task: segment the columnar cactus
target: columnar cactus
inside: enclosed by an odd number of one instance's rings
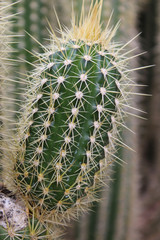
[[[41,45],[36,42],[42,43],[43,45],[47,34],[46,33],[46,23],[45,18],[48,13],[48,5],[47,0],[24,0],[22,1],[17,1],[17,2],[10,10],[14,24],[12,24],[12,31],[15,35],[15,40],[13,44],[14,49],[15,51],[13,54],[14,59],[22,58],[26,60],[25,61],[16,67],[17,67],[17,72],[24,71],[25,67],[29,72],[32,68],[31,62],[32,63],[34,59],[34,57],[29,53],[32,52],[37,51],[37,52],[41,49]],[[16,1],[12,0],[13,4],[14,3]],[[31,35],[32,37],[29,36]]]
[[[16,100],[24,100],[23,90],[26,86],[26,81],[20,81],[19,79],[26,71],[30,71],[34,68],[32,64],[35,60],[34,56],[29,53],[38,52],[42,51],[41,46],[45,43],[47,36],[46,20],[45,19],[48,14],[48,10],[49,8],[47,0],[25,0],[19,1],[11,0],[12,4],[13,3],[9,9],[9,14],[11,15],[11,19],[12,25],[11,23],[12,39],[12,46],[14,50],[12,54],[11,53],[11,58],[14,59],[14,71],[12,68],[12,79],[17,81],[12,82],[12,93],[13,91],[15,96]],[[15,112],[13,116],[14,121],[19,115],[19,110],[21,106],[14,103],[14,108]],[[20,64],[16,64],[19,59],[23,59]]]
[[[7,125],[8,122],[8,118],[10,118],[12,114],[9,110],[13,109],[12,108],[12,102],[9,104],[7,109],[4,109],[4,105],[3,103],[10,93],[9,88],[8,86],[8,88],[4,90],[3,85],[4,82],[7,77],[10,70],[10,65],[9,58],[11,50],[10,44],[11,40],[10,27],[10,16],[8,16],[8,12],[10,3],[10,1],[6,2],[0,1],[0,142],[3,137],[5,137],[3,135],[4,121],[6,127],[6,124],[8,129],[11,126]],[[3,152],[4,150],[1,144],[0,149],[0,159]],[[0,178],[1,180],[1,175]]]
[[[7,162],[6,158],[2,161],[3,169],[3,178],[6,187],[15,194],[18,199],[21,199],[26,209],[26,214],[28,217],[28,226],[32,223],[32,227],[17,234],[17,239],[42,239],[42,234],[44,239],[55,239],[55,234],[53,237],[53,225],[64,225],[66,221],[77,217],[79,213],[87,209],[92,202],[96,200],[96,194],[103,181],[107,169],[115,162],[120,161],[119,157],[115,157],[116,143],[121,146],[125,146],[121,139],[118,139],[119,134],[118,129],[118,125],[123,125],[124,107],[128,107],[128,92],[124,89],[129,85],[128,71],[126,68],[126,53],[123,53],[123,47],[111,42],[116,32],[117,27],[109,29],[108,27],[102,32],[100,23],[102,5],[102,1],[96,1],[94,5],[92,1],[89,13],[86,18],[83,10],[78,24],[76,24],[73,15],[72,28],[65,33],[61,30],[62,38],[57,38],[53,32],[52,43],[48,49],[44,48],[45,53],[38,56],[39,64],[35,69],[29,78],[26,102],[19,121],[16,134],[13,141],[5,144],[9,152]],[[11,239],[15,237],[12,230]]]

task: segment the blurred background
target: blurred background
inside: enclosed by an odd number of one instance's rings
[[[160,0],[104,0],[103,4],[102,17],[103,27],[105,27],[110,16],[113,10],[113,14],[111,25],[121,21],[120,27],[115,38],[116,41],[126,43],[135,36],[140,33],[127,47],[128,52],[134,49],[133,54],[140,55],[131,60],[130,69],[153,65],[154,66],[139,70],[137,69],[132,75],[135,85],[135,91],[141,94],[133,95],[133,106],[145,112],[133,112],[131,116],[127,119],[128,125],[135,133],[134,134],[124,130],[122,134],[125,142],[135,150],[129,151],[125,149],[119,149],[117,156],[124,159],[125,163],[121,165],[115,164],[110,173],[110,180],[106,179],[106,186],[102,191],[97,193],[102,200],[94,204],[90,212],[80,217],[80,221],[71,223],[67,229],[66,240],[160,240],[160,132],[160,81],[159,77],[160,67]],[[14,39],[12,59],[23,60],[14,66],[15,79],[22,78],[22,73],[29,72],[33,69],[32,64],[35,60],[34,54],[43,52],[42,45],[49,45],[49,29],[48,20],[58,37],[58,25],[54,9],[55,8],[62,26],[71,27],[72,0],[22,0],[11,8],[12,16],[12,31],[18,36]],[[82,0],[73,0],[74,8],[77,16],[79,16],[82,3]],[[18,96],[21,100],[21,87],[17,82],[15,86]],[[88,11],[90,4],[90,0],[84,0],[86,12]],[[138,113],[139,117],[132,116]],[[143,56],[138,54],[144,52]]]

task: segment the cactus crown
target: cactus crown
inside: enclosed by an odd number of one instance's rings
[[[101,15],[102,1],[98,2],[93,6],[93,1],[92,1],[88,15],[89,16],[85,16],[84,9],[84,0],[80,19],[78,23],[75,22],[75,16],[73,16],[72,27],[71,34],[74,39],[81,39],[89,41],[96,41],[100,39],[101,35],[101,21],[100,23]]]
[[[107,25],[105,29],[103,31],[102,29],[101,16],[102,10],[103,0],[94,2],[94,0],[92,0],[89,11],[88,15],[85,15],[84,5],[84,1],[83,0],[81,15],[79,20],[77,22],[73,10],[72,23],[72,28],[71,30],[67,30],[67,33],[62,31],[61,30],[62,38],[69,39],[75,39],[76,41],[80,40],[84,40],[86,42],[91,42],[91,43],[95,42],[107,47],[111,40],[115,34],[119,24],[117,23],[115,27],[109,30],[110,18]]]

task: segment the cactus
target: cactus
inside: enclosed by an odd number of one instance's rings
[[[46,37],[46,23],[45,18],[48,13],[48,6],[46,1],[42,0],[24,0],[16,3],[11,9],[11,14],[13,14],[12,20],[15,24],[12,24],[12,32],[16,34],[16,38],[13,45],[15,51],[13,55],[14,59],[18,59],[19,58],[24,59],[23,64],[22,63],[18,66],[17,67],[16,65],[18,73],[20,71],[24,71],[25,67],[29,72],[33,67],[31,64],[34,60],[34,56],[29,53],[31,52],[35,52],[35,51],[39,52],[41,50],[41,46],[38,42],[42,44],[43,45],[44,44],[44,40]],[[13,4],[16,1],[12,0]]]
[[[10,11],[12,24],[11,25],[11,30],[13,35],[12,40],[12,47],[14,50],[11,55],[11,58],[14,59],[14,70],[12,67],[12,79],[14,80],[12,83],[12,92],[17,102],[15,101],[14,100],[12,109],[16,110],[13,116],[13,121],[16,121],[19,116],[19,111],[21,107],[18,103],[17,105],[18,100],[23,102],[24,98],[23,89],[26,88],[26,80],[22,82],[20,78],[25,75],[27,71],[32,71],[33,67],[32,63],[35,61],[35,57],[29,53],[31,52],[33,53],[42,51],[42,46],[45,42],[47,35],[45,16],[48,15],[48,6],[45,0],[40,0],[25,0],[14,2],[16,1],[12,0],[12,5],[9,10]],[[21,61],[21,64],[18,62]]]
[[[3,170],[2,175],[6,187],[15,194],[17,199],[22,201],[28,222],[28,227],[16,231],[11,223],[5,231],[11,238],[26,239],[56,239],[54,228],[58,225],[65,225],[68,220],[78,217],[80,212],[86,211],[90,206],[92,202],[97,200],[97,191],[102,186],[106,171],[115,162],[120,161],[119,157],[115,157],[116,146],[126,146],[119,137],[118,125],[123,125],[124,107],[129,108],[128,101],[128,89],[126,90],[130,80],[128,74],[131,70],[127,70],[127,53],[123,52],[124,47],[111,41],[117,31],[117,25],[113,28],[101,31],[101,19],[102,1],[92,2],[88,16],[84,18],[84,9],[77,25],[73,15],[72,28],[65,33],[61,30],[62,38],[57,38],[53,31],[51,47],[44,49],[45,53],[38,56],[39,65],[35,67],[34,71],[29,77],[26,103],[13,140],[5,143],[8,153],[2,161]]]
[[[3,87],[4,82],[7,77],[9,77],[10,65],[9,57],[10,55],[11,50],[12,52],[10,45],[11,40],[10,27],[10,17],[8,14],[9,7],[10,5],[10,1],[8,1],[8,3],[0,1],[0,87],[0,117],[1,115],[0,122],[0,142],[4,137],[3,131],[4,125],[4,121],[7,126],[7,128],[11,127],[7,123],[12,114],[12,112],[10,112],[12,108],[12,103],[11,101],[6,110],[4,107],[4,99],[8,98],[8,95],[12,95],[8,88],[4,90]],[[4,152],[3,146],[0,146],[0,160],[3,153],[3,150]],[[1,175],[0,178],[1,180]]]

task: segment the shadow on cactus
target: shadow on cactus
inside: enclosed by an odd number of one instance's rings
[[[128,85],[133,86],[128,74],[131,70],[127,70],[127,53],[123,51],[125,46],[112,42],[118,26],[111,28],[107,25],[106,29],[102,32],[100,23],[102,5],[102,1],[94,3],[92,1],[89,13],[85,17],[83,5],[80,19],[77,24],[73,13],[72,29],[65,32],[60,27],[61,39],[57,38],[53,31],[51,35],[51,46],[44,49],[45,53],[37,57],[38,61],[33,72],[29,77],[26,101],[23,108],[16,132],[11,142],[5,143],[8,150],[8,159],[2,159],[4,185],[17,196],[24,204],[24,209],[29,227],[14,230],[15,222],[9,222],[7,230],[3,229],[9,235],[9,239],[55,239],[58,234],[53,228],[65,225],[70,219],[78,217],[80,213],[87,210],[92,202],[98,200],[96,194],[103,182],[106,172],[114,162],[122,161],[115,156],[116,146],[126,146],[119,136],[119,126],[125,126],[123,119],[125,115],[124,107],[129,107],[128,102],[129,98]]]

